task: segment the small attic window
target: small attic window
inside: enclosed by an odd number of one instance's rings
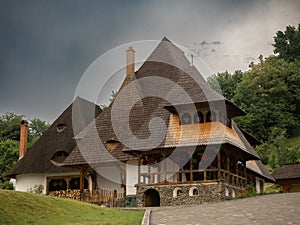
[[[106,145],[109,150],[113,150],[117,148],[119,144],[119,142],[115,140],[110,140],[106,142]]]
[[[58,132],[62,132],[66,127],[66,125],[61,123],[62,124],[58,124],[56,127],[56,128]]]
[[[192,118],[190,114],[191,113],[186,112],[181,116],[181,120],[180,121],[182,125],[187,125],[192,123]]]
[[[52,160],[59,163],[63,162],[69,155],[70,154],[65,151],[57,151],[53,156],[51,159]]]

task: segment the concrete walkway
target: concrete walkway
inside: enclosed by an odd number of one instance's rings
[[[259,196],[245,199],[233,200],[219,203],[215,203],[189,206],[167,207],[161,207],[151,208],[150,225],[213,225],[217,224],[224,225],[228,224],[233,225],[250,224],[260,225],[267,224],[273,225],[294,224],[300,224],[300,193],[292,193],[288,194],[279,194]]]

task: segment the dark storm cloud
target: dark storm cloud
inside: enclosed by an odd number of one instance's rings
[[[272,42],[272,37],[278,29],[283,29],[289,24],[293,25],[299,22],[299,1],[241,1],[235,0],[213,1],[93,1],[77,1],[73,0],[51,1],[36,0],[16,1],[0,0],[0,114],[10,111],[20,114],[24,114],[29,118],[38,117],[52,122],[73,98],[77,83],[86,69],[96,58],[112,48],[124,43],[141,40],[158,40],[165,36],[176,42],[192,49],[194,43],[205,41],[209,43],[216,42],[221,43],[209,50],[205,59],[215,71],[245,68],[248,62],[244,58],[256,58],[260,53],[271,54],[272,48],[268,42]]]

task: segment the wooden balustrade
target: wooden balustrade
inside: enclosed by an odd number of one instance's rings
[[[246,186],[246,178],[233,173],[223,169],[208,169],[204,170],[181,170],[174,174],[171,172],[162,171],[158,172],[150,172],[140,173],[139,184],[142,185],[148,185],[170,183],[188,183],[193,182],[202,183],[222,181],[231,185],[242,188]]]

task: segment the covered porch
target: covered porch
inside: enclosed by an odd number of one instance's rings
[[[172,154],[172,150],[151,152],[143,152],[138,155],[139,160],[138,167],[138,181],[137,186],[186,184],[201,183],[213,183],[222,182],[241,189],[245,188],[247,184],[247,178],[246,163],[247,157],[240,152],[235,152],[234,147],[227,145],[223,145],[218,152],[218,150],[209,149],[210,153],[204,155],[205,147],[198,147],[191,153],[189,158],[185,159],[188,155],[186,150],[183,154]],[[181,153],[179,149],[177,152]]]

